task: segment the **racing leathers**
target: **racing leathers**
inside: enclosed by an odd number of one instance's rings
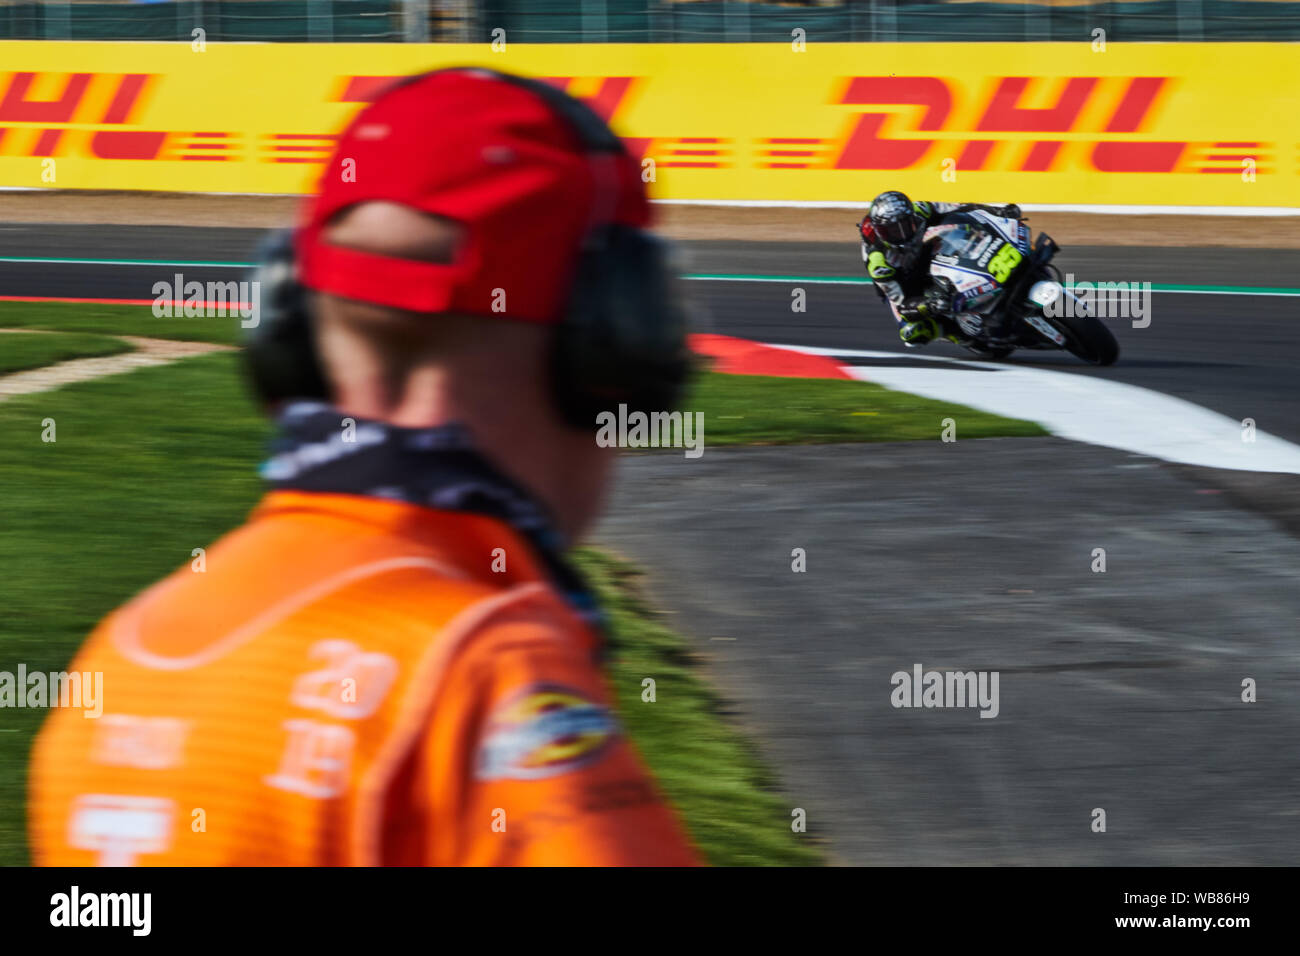
[[[925,222],[910,242],[892,246],[876,236],[865,218],[860,225],[864,265],[878,292],[889,304],[898,326],[900,339],[909,347],[924,345],[942,334],[942,320],[953,315],[950,291],[931,281],[928,256],[924,242],[925,229],[947,214],[980,210],[1002,217],[1021,218],[1019,206],[913,201],[912,206]]]

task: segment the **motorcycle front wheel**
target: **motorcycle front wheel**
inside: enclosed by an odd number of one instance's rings
[[[1014,347],[981,347],[973,345],[967,345],[963,347],[979,358],[986,360],[999,360],[1005,358],[1015,351]]]
[[[1101,320],[1089,315],[1057,316],[1053,322],[1066,337],[1066,349],[1085,362],[1100,366],[1111,366],[1119,357],[1119,345],[1111,331]]]

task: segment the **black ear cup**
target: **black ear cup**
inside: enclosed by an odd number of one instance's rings
[[[292,234],[288,230],[273,233],[257,250],[258,264],[247,278],[259,284],[252,286],[260,304],[259,323],[245,331],[243,356],[246,372],[255,393],[268,406],[293,398],[328,399],[329,388],[317,357],[305,289],[296,281]]]
[[[631,411],[676,411],[692,367],[686,340],[686,311],[680,295],[680,280],[670,268],[668,244],[643,230],[621,225],[607,225],[592,231],[580,259],[565,318],[556,330],[552,364],[553,392],[559,410],[567,423],[575,427],[595,429],[597,413],[617,410],[622,403]]]

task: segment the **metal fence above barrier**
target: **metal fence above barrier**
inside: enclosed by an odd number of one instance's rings
[[[779,4],[729,0],[147,0],[102,2],[0,2],[0,39],[192,40],[200,29],[205,41],[358,42],[430,41],[539,43],[752,42],[809,42],[1072,41],[1235,41],[1300,40],[1300,2],[1288,0],[1129,0],[1103,3],[949,2],[942,0],[849,0]]]
[[[424,38],[407,36],[403,26],[410,5],[386,0],[166,0],[162,2],[50,2],[21,2],[0,4],[0,39],[35,39],[192,41],[195,29],[202,30],[204,41],[377,42]],[[418,3],[413,15],[420,19],[427,13],[428,3]]]

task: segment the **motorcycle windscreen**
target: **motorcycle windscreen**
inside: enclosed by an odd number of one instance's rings
[[[954,288],[953,306],[956,311],[982,311],[994,302],[999,284],[986,268],[992,254],[1005,241],[994,233],[963,225],[948,229],[935,236],[938,241],[930,266],[931,275],[945,278]]]
[[[1028,251],[1030,243],[1030,231],[1028,226],[1018,220],[995,216],[982,210],[975,210],[970,213],[970,218],[982,224],[986,224],[1003,239],[1011,242],[1022,252]]]

